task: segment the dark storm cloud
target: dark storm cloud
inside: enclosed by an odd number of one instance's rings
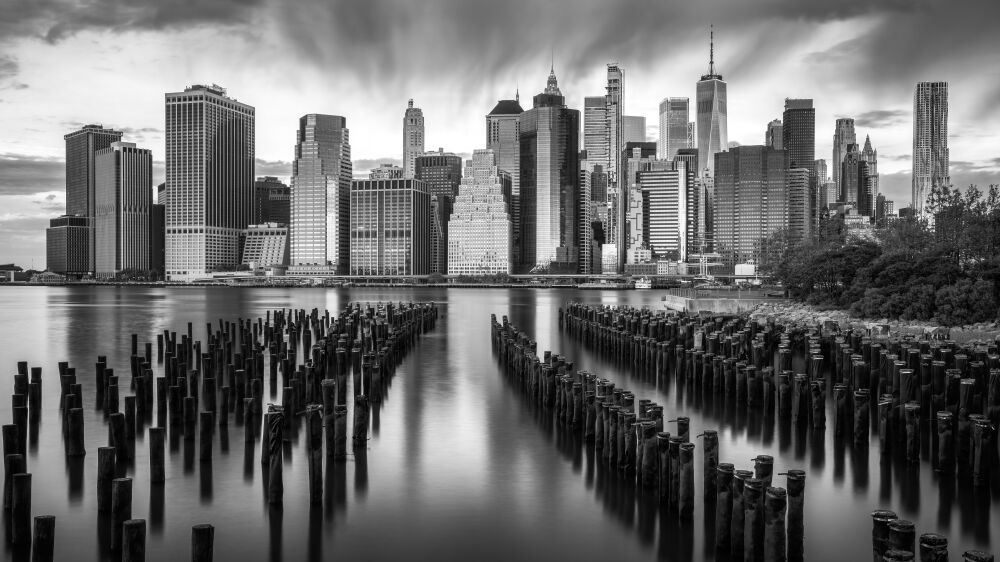
[[[24,195],[65,189],[65,165],[62,159],[38,157],[6,153],[0,155],[0,195]]]
[[[874,110],[861,113],[855,116],[855,123],[857,127],[870,128],[882,128],[896,126],[907,122],[911,119],[912,115],[911,111],[899,110]]]
[[[194,25],[210,24],[219,25],[241,24],[249,22],[254,8],[260,7],[265,0],[4,0],[0,5],[0,39],[24,36],[37,36],[54,43],[83,30],[117,31],[176,29]]]

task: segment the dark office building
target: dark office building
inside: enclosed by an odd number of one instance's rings
[[[272,176],[258,177],[254,183],[254,207],[252,224],[279,223],[287,226],[290,222],[290,187]]]
[[[46,231],[46,252],[47,258],[46,267],[50,272],[71,276],[84,276],[91,272],[90,267],[91,261],[89,253],[90,233],[93,229],[89,226],[90,220],[84,216],[77,216],[65,215],[50,220],[50,226]]]
[[[782,122],[782,147],[788,152],[789,168],[804,168],[810,170],[811,175],[815,175],[815,111],[812,99],[786,99]]]
[[[150,270],[154,272],[158,279],[164,279],[165,271],[165,205],[161,204],[154,204],[151,206],[150,223]]]
[[[452,153],[445,153],[442,148],[436,153],[426,153],[415,158],[415,178],[425,182],[432,196],[447,197],[453,202],[457,195],[462,176],[462,158]]]
[[[88,237],[87,254],[88,259],[87,272],[92,273],[96,270],[96,258],[94,220],[96,213],[96,172],[95,155],[97,151],[109,147],[111,143],[121,141],[123,132],[105,128],[101,125],[90,124],[64,136],[66,148],[66,216],[78,216],[87,218]],[[70,261],[76,260],[77,256],[63,258]]]

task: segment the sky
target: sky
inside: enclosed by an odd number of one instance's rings
[[[785,97],[815,99],[817,158],[830,159],[835,118],[855,117],[859,143],[868,135],[878,152],[881,190],[901,208],[910,202],[913,90],[917,81],[948,81],[950,98],[949,137],[952,182],[957,186],[1000,184],[1000,33],[1000,1],[979,0],[557,0],[1,0],[0,17],[0,262],[44,267],[44,232],[48,219],[65,211],[64,134],[86,123],[97,123],[125,131],[123,139],[153,150],[155,182],[163,181],[164,95],[198,83],[219,83],[234,98],[256,107],[256,175],[290,176],[298,117],[307,113],[330,113],[347,117],[356,175],[382,162],[399,162],[402,155],[402,118],[409,97],[424,110],[427,148],[466,154],[485,146],[485,116],[499,98],[511,98],[518,89],[525,109],[543,88],[552,64],[569,107],[582,108],[584,96],[603,95],[608,61],[624,68],[624,113],[646,117],[648,140],[655,140],[659,100],[669,96],[694,97],[696,80],[707,71],[709,26],[714,24],[716,67],[728,83],[729,141],[762,145],[767,122],[781,117]]]

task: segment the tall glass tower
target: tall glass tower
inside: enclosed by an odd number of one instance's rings
[[[662,100],[659,106],[659,137],[657,145],[657,158],[663,160],[671,159],[676,155],[678,150],[684,148],[690,148],[688,136],[689,120],[689,98],[683,97],[669,97]]]
[[[96,238],[95,227],[96,205],[96,171],[95,156],[97,151],[110,147],[112,143],[120,141],[123,132],[105,128],[100,125],[87,125],[64,136],[66,148],[66,215],[85,217],[87,226],[87,244],[85,248],[76,248],[69,250],[78,255],[86,251],[87,272],[96,272]]]
[[[349,221],[352,168],[349,135],[344,116],[309,114],[300,118],[291,186],[290,217],[290,270],[294,272],[342,273],[347,270],[349,259]]]
[[[255,111],[253,107],[228,97],[225,90],[218,86],[194,85],[180,92],[166,94],[166,226],[165,245],[166,275],[168,280],[193,280],[217,270],[230,268],[238,264],[240,234],[252,220],[254,184],[255,146]]]
[[[836,186],[838,194],[842,190],[841,180],[841,168],[849,145],[857,143],[855,129],[855,123],[853,118],[838,118],[836,122],[833,140],[832,162],[831,164],[833,171],[833,182]]]
[[[707,170],[709,176],[714,176],[714,154],[725,150],[728,146],[727,111],[727,85],[722,76],[718,74],[714,65],[714,28],[710,33],[710,62],[708,74],[702,76],[696,85],[696,98],[697,147],[699,151],[699,177]]]
[[[948,137],[948,82],[919,82],[916,87],[914,98],[912,193],[912,207],[919,216],[925,213],[924,207],[931,190],[935,187],[944,186],[950,184]]]

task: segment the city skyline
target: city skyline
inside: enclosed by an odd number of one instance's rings
[[[417,98],[426,118],[426,147],[442,147],[465,158],[482,145],[482,118],[499,99],[510,99],[519,88],[529,95],[539,92],[552,57],[568,107],[583,110],[583,98],[604,93],[606,62],[617,61],[626,73],[625,112],[657,124],[658,104],[664,97],[695,97],[694,84],[708,65],[708,23],[715,23],[715,61],[728,86],[728,140],[756,145],[767,122],[780,117],[785,97],[813,98],[816,105],[816,156],[828,157],[836,117],[854,117],[859,138],[870,133],[880,152],[880,192],[904,205],[910,192],[913,88],[918,81],[949,81],[951,178],[954,185],[986,184],[1000,163],[989,147],[997,145],[997,91],[990,65],[975,75],[967,70],[996,51],[996,38],[977,32],[998,8],[987,2],[966,2],[946,7],[895,8],[856,4],[822,7],[770,2],[763,9],[706,7],[689,8],[682,27],[655,7],[635,5],[653,11],[624,36],[599,32],[623,15],[607,9],[608,22],[567,7],[566,14],[525,1],[508,15],[485,3],[471,2],[461,10],[438,10],[449,3],[435,3],[406,27],[381,1],[349,8],[356,27],[386,24],[394,39],[372,45],[356,31],[330,40],[341,50],[350,39],[372,52],[340,62],[336,80],[323,75],[324,66],[335,62],[303,53],[304,44],[286,28],[292,23],[307,25],[304,14],[314,12],[315,20],[339,26],[325,6],[308,4],[300,14],[275,16],[276,4],[250,1],[246,10],[208,9],[203,2],[181,13],[156,5],[110,3],[101,17],[87,17],[84,9],[0,9],[0,108],[0,128],[9,133],[0,138],[0,231],[10,242],[5,260],[41,267],[45,224],[65,206],[62,135],[89,122],[124,131],[124,140],[153,151],[155,184],[164,181],[163,94],[197,83],[220,83],[238,100],[258,108],[256,176],[275,175],[289,181],[296,120],[305,112],[334,112],[351,120],[356,177],[379,161],[401,161],[398,124],[408,98]],[[484,14],[497,18],[488,29],[531,19],[527,29],[499,38],[511,47],[495,54],[464,24]],[[402,64],[412,57],[437,55],[454,49],[455,64],[441,66],[434,80]],[[563,16],[595,30],[554,40],[546,32]],[[435,24],[448,32],[408,49],[392,49]],[[798,23],[781,41],[766,32],[771,24],[792,20]],[[218,29],[237,30],[207,55],[205,46],[218,43]],[[264,82],[259,78],[280,67],[280,79]],[[291,56],[302,57],[301,66],[286,66]],[[655,127],[647,127],[647,140],[655,140]],[[103,64],[112,55],[125,64]]]

